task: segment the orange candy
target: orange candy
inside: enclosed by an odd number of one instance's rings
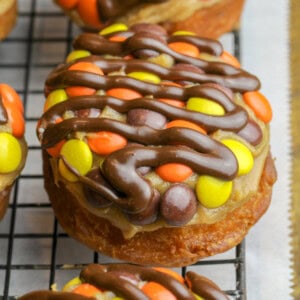
[[[98,12],[97,4],[97,0],[78,0],[78,8],[77,6],[78,12],[82,20],[87,24],[93,26],[102,26]]]
[[[193,129],[200,132],[204,134],[206,134],[206,131],[201,127],[191,122],[184,120],[174,120],[168,123],[167,122],[166,128],[177,127],[181,127]]]
[[[125,100],[132,100],[137,98],[141,98],[142,96],[141,94],[133,90],[125,88],[112,88],[114,89],[107,90],[106,94],[110,96]]]
[[[193,172],[191,168],[183,164],[177,163],[167,163],[156,168],[156,173],[164,180],[170,182],[181,182],[185,180],[190,176],[191,176]]]
[[[170,105],[181,108],[185,107],[185,102],[179,100],[167,99],[162,98],[160,99],[159,100]]]
[[[11,107],[6,107],[6,108],[10,122],[9,122],[12,128],[12,134],[16,137],[20,138],[24,135],[25,129],[25,123],[23,115],[20,111]]]
[[[161,285],[155,282],[151,281],[149,282],[148,282],[142,287],[142,291],[152,300],[176,300],[176,298],[171,292]]]
[[[70,66],[68,70],[75,70],[84,71],[97,74],[99,75],[103,75],[104,74],[102,70],[96,65],[92,63],[83,61],[79,62],[78,62]]]
[[[6,110],[8,115],[9,123],[12,129],[12,133],[14,136],[19,138],[23,136],[25,131],[25,123],[23,115],[24,111],[23,103],[22,102],[19,96],[13,88],[6,84],[0,84],[0,93],[2,97],[3,104]]]
[[[61,149],[65,142],[65,140],[63,140],[59,142],[54,146],[46,149],[46,150],[48,153],[49,154],[53,157],[59,157]]]
[[[183,42],[173,42],[168,44],[168,45],[173,51],[189,56],[194,57],[198,57],[200,53],[198,48],[195,46],[191,44]]]
[[[72,97],[83,96],[91,95],[95,94],[95,89],[87,87],[75,86],[73,87],[69,87],[65,88],[66,92],[68,96],[68,97]]]
[[[11,106],[12,107],[19,109],[22,114],[24,113],[24,109],[22,101],[20,97],[15,90],[8,85],[3,83],[1,84],[0,85],[0,93],[2,97],[2,100],[5,107]]]
[[[108,40],[115,42],[122,42],[126,40],[128,38],[124,36],[120,36],[116,35],[108,38],[110,39]]]
[[[78,1],[79,0],[57,0],[58,4],[63,8],[66,9],[71,9],[75,7],[77,5]]]
[[[92,151],[101,155],[107,155],[113,152],[122,148],[127,144],[127,140],[122,136],[118,134],[112,132],[104,131],[100,131],[100,132],[93,134],[93,136],[88,137],[88,143]]]
[[[261,93],[258,91],[255,91],[251,92],[247,92],[243,94],[244,101],[245,101],[247,105],[251,107],[257,117],[266,123],[270,122],[272,119],[273,114],[272,113],[272,109],[270,104],[266,97]]]
[[[182,283],[184,283],[184,278],[176,272],[170,269],[165,268],[161,267],[154,267],[154,269],[160,272],[167,274],[171,276],[177,280]]]
[[[83,283],[76,287],[72,292],[78,294],[88,297],[94,297],[96,293],[101,293],[101,290],[87,283]]]
[[[176,99],[160,98],[159,100],[173,106],[182,108],[185,107],[185,102]],[[173,86],[180,87],[182,86],[178,84],[170,81],[162,81],[161,84],[162,85]]]
[[[236,57],[232,55],[228,52],[227,51],[223,51],[222,55],[221,53],[221,58],[227,63],[237,68],[240,68],[240,63]]]
[[[78,62],[70,66],[68,70],[75,70],[88,72],[100,75],[103,75],[103,71],[96,65],[92,63],[81,61],[83,62]],[[95,94],[96,90],[92,88],[88,87],[78,86],[73,86],[65,88],[68,97],[73,97],[87,95],[91,95]]]

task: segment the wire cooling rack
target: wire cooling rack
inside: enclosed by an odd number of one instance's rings
[[[58,8],[50,1],[19,0],[19,14],[17,24],[14,30],[6,40],[0,43],[0,82],[4,82],[14,87],[21,96],[24,102],[26,123],[26,137],[29,147],[27,163],[20,177],[17,181],[11,196],[9,208],[4,219],[0,224],[0,299],[11,299],[35,289],[48,289],[56,283],[58,288],[73,277],[78,275],[79,271],[82,266],[92,262],[101,263],[111,262],[112,260],[88,249],[71,238],[60,228],[54,216],[43,187],[43,182],[40,147],[35,134],[36,123],[42,111],[44,100],[43,91],[44,81],[48,73],[58,64],[63,62],[70,49],[73,37],[79,33],[79,29],[75,25],[71,24]],[[218,284],[233,299],[246,299],[245,258],[245,245],[243,243],[237,247],[223,254],[209,258],[190,266],[175,270],[184,274],[187,270],[191,269],[209,277]],[[240,51],[239,32],[233,32],[222,37],[222,42],[227,50],[239,57]]]

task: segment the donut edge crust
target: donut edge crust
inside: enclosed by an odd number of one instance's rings
[[[272,187],[277,177],[274,162],[270,154],[266,159],[257,194],[249,199],[245,204],[231,212],[222,220],[214,224],[204,224],[175,228],[163,228],[150,232],[140,232],[130,239],[124,239],[121,231],[105,219],[94,215],[80,205],[78,200],[71,194],[63,183],[59,181],[59,186],[55,185],[48,154],[43,150],[44,185],[59,223],[68,234],[95,251],[100,252],[113,258],[139,264],[150,265],[159,265],[169,267],[179,267],[192,264],[203,258],[226,251],[240,243],[250,229],[266,211],[271,201]]]

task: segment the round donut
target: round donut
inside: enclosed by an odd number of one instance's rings
[[[74,40],[74,51],[67,57],[67,62],[54,69],[46,80],[46,94],[45,111],[38,124],[37,133],[42,145],[46,189],[59,222],[68,233],[91,248],[116,258],[143,264],[157,264],[169,266],[183,266],[194,262],[201,258],[225,251],[238,244],[252,226],[266,210],[270,202],[272,186],[276,179],[276,171],[270,154],[269,135],[269,123],[273,117],[269,101],[259,91],[260,81],[240,67],[237,60],[224,50],[219,42],[184,33],[169,35],[158,25],[140,24],[120,31],[114,31],[115,27],[106,28],[107,34],[96,34],[84,33]]]
[[[78,25],[87,30],[99,30],[108,25],[114,23],[124,23],[130,26],[142,22],[154,24],[159,24],[165,27],[170,33],[179,30],[185,30],[192,31],[204,37],[217,38],[223,34],[232,30],[238,28],[240,18],[245,0],[189,0],[185,1],[173,0],[122,1],[82,0],[54,0]]]

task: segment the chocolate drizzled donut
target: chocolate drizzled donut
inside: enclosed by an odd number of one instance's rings
[[[153,214],[150,222],[154,222],[158,191],[137,171],[141,167],[155,168],[167,163],[179,163],[188,166],[198,175],[205,174],[229,181],[236,177],[238,169],[236,157],[229,149],[211,136],[219,130],[238,133],[251,143],[258,144],[262,138],[261,129],[249,117],[246,109],[234,102],[232,92],[244,92],[258,89],[260,84],[257,78],[241,69],[225,63],[218,59],[208,61],[176,52],[169,47],[168,43],[179,42],[191,44],[212,57],[220,56],[224,50],[219,42],[188,35],[168,36],[162,32],[159,36],[155,31],[158,25],[134,25],[127,31],[115,32],[105,36],[87,33],[81,34],[74,42],[74,49],[89,51],[90,55],[59,66],[50,74],[46,81],[45,94],[49,95],[53,90],[77,86],[84,86],[99,92],[95,95],[74,97],[53,106],[44,113],[39,123],[37,133],[44,149],[52,147],[61,141],[74,137],[78,131],[86,135],[102,131],[109,131],[120,135],[128,140],[128,145],[123,148],[104,157],[100,170],[101,182],[90,176],[83,176],[62,157],[67,168],[85,185],[105,199],[102,203],[112,202],[126,214],[141,220],[147,210]],[[130,112],[139,109],[147,110],[161,115],[169,121],[179,119],[191,122],[206,130],[207,135],[188,128],[157,128],[144,124],[134,124],[101,116],[95,117],[79,113],[91,110],[103,111],[107,106],[122,115],[128,116]],[[186,102],[192,97],[208,99],[224,109],[224,115],[212,115],[173,106],[159,100],[162,99],[173,99]],[[181,86],[164,85],[132,78],[126,75],[133,72],[144,72],[152,74],[162,80],[189,83]],[[112,88],[121,88],[133,90],[139,93],[141,97],[128,101],[110,96],[105,93]],[[165,67],[140,57],[147,53],[151,58],[166,54],[174,62],[173,66]],[[79,62],[90,63],[97,66],[103,71],[103,75],[69,68]],[[123,37],[125,41],[110,41],[113,36]],[[71,117],[63,117],[71,111]],[[250,134],[255,132],[255,138]]]
[[[186,277],[186,282],[182,283],[168,274],[162,272],[149,267],[145,267],[137,265],[127,264],[108,264],[102,265],[90,264],[81,271],[80,276],[82,281],[102,290],[107,290],[111,291],[118,296],[130,300],[150,299],[138,286],[138,282],[154,282],[159,284],[171,292],[177,299],[188,300],[196,300],[194,293],[207,299],[229,300],[227,295],[214,283],[210,280],[191,271],[187,272]],[[62,299],[66,300],[71,299],[82,300],[91,298],[73,293],[42,291],[33,292],[20,298],[20,300],[51,299]]]

